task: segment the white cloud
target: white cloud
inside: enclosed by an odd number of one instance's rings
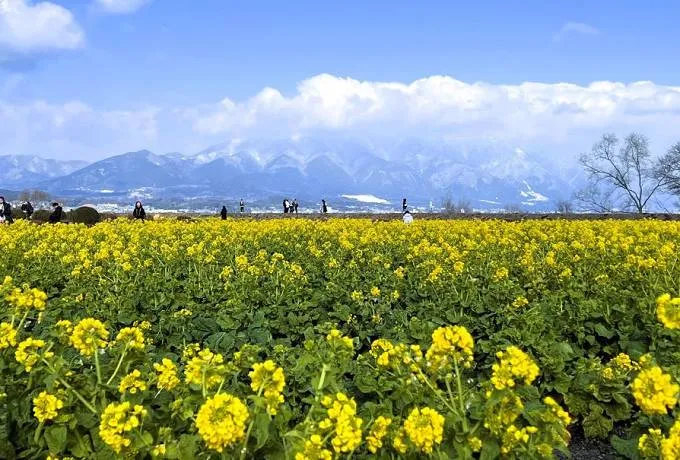
[[[661,151],[680,139],[680,87],[665,86],[647,82],[626,83],[602,81],[583,86],[569,83],[525,83],[514,85],[463,82],[447,76],[434,76],[409,83],[362,81],[324,74],[302,81],[294,93],[285,95],[272,87],[240,101],[226,98],[211,105],[183,107],[155,107],[136,110],[102,111],[79,102],[58,105],[41,102],[20,105],[3,104],[0,96],[0,153],[38,153],[44,155],[91,159],[144,147],[160,153],[171,151],[193,153],[215,143],[232,139],[295,138],[326,135],[398,140],[408,138],[438,139],[480,145],[498,142],[521,147],[523,151],[554,157],[575,159],[578,153],[589,150],[602,133],[612,131],[622,135],[636,130],[649,136],[655,151]]]
[[[78,48],[84,45],[85,39],[85,34],[69,10],[50,2],[34,2],[30,0],[0,0],[0,51],[4,50],[14,53],[26,53]]]
[[[548,84],[527,82],[519,85],[496,85],[484,83],[467,83],[442,75],[417,80],[409,84],[361,81],[324,74],[307,79],[298,85],[297,93],[288,97],[269,87],[249,99],[237,103],[227,98],[210,109],[194,110],[195,128],[199,133],[238,137],[287,136],[333,131],[351,134],[398,136],[493,138],[524,144],[551,146],[578,141],[590,145],[597,133],[606,130],[642,130],[666,138],[680,126],[680,87],[661,86],[647,81],[628,84],[613,82],[594,82],[587,86],[564,83]]]
[[[561,41],[572,35],[577,35],[594,36],[599,35],[600,31],[596,28],[588,24],[579,22],[566,22],[562,27],[553,37],[555,41]]]
[[[104,11],[111,14],[128,14],[136,11],[152,0],[95,0],[96,4]]]

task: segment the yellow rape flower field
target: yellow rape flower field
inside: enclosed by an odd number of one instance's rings
[[[122,219],[87,227],[79,225],[37,226],[22,221],[0,228],[0,458],[73,459],[153,458],[326,459],[372,458],[507,459],[562,458],[569,455],[572,437],[596,440],[626,458],[680,459],[680,250],[680,223],[656,221],[418,221],[412,224],[355,219],[203,220],[135,223]]]

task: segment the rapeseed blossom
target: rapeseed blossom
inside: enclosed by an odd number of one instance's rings
[[[15,357],[16,361],[23,365],[26,371],[29,373],[41,358],[49,359],[54,355],[53,352],[44,352],[41,354],[40,350],[45,347],[45,341],[30,337],[19,343],[15,352]]]
[[[426,406],[424,409],[415,408],[411,411],[403,426],[405,432],[411,442],[422,452],[428,454],[432,453],[434,446],[440,444],[443,438],[444,417],[435,410]]]
[[[99,428],[99,434],[101,438],[111,449],[120,454],[123,449],[130,446],[132,442],[129,436],[130,432],[138,428],[141,424],[141,420],[147,413],[143,406],[139,405],[132,405],[127,401],[119,404],[113,402],[107,406],[102,413]]]
[[[670,430],[667,438],[661,440],[661,456],[662,460],[674,460],[680,458],[680,419],[673,424]]]
[[[214,353],[207,348],[199,351],[197,355],[190,359],[185,368],[184,374],[186,382],[190,384],[203,385],[208,389],[215,387],[222,382],[227,369],[224,363],[223,355]]]
[[[367,436],[366,440],[369,451],[374,454],[383,446],[382,440],[388,434],[388,429],[392,422],[392,419],[380,415],[374,422],[368,435]]]
[[[90,356],[94,355],[97,349],[101,349],[106,347],[108,342],[109,333],[102,322],[93,318],[85,318],[78,323],[74,328],[70,338],[71,344],[75,348],[84,356]]]
[[[137,368],[130,373],[123,377],[119,385],[119,392],[122,394],[128,393],[133,394],[137,393],[139,391],[145,391],[147,388],[147,384],[141,377],[141,373]]]
[[[665,374],[660,367],[656,366],[641,371],[631,385],[632,392],[636,402],[645,413],[651,415],[657,414],[662,415],[667,413],[668,409],[672,409],[678,402],[678,394],[680,390],[680,386],[672,382],[672,378],[669,374]]]
[[[0,324],[0,350],[16,346],[16,340],[17,332],[15,328],[9,323],[4,322]]]
[[[139,350],[143,350],[145,346],[145,342],[144,335],[141,329],[137,327],[128,327],[121,329],[116,337],[115,342],[117,344],[119,344],[129,349]]]
[[[245,436],[246,424],[249,418],[248,408],[240,399],[232,395],[224,393],[219,393],[213,397],[208,398],[199,410],[196,419],[196,425],[199,434],[209,448],[221,453],[225,449],[230,447],[242,440]]]
[[[539,374],[540,370],[533,360],[525,353],[515,346],[510,346],[505,351],[501,351],[496,354],[499,361],[492,366],[492,373],[491,382],[496,389],[501,390],[515,387],[517,381],[523,380],[526,385],[531,384]]]
[[[268,360],[263,363],[257,363],[253,365],[253,369],[249,374],[251,381],[251,387],[254,392],[258,393],[262,392],[265,398],[267,412],[271,415],[276,415],[278,407],[284,402],[284,398],[282,392],[285,386],[285,376],[282,368],[277,366],[272,360]]]
[[[338,393],[331,397],[327,396],[322,399],[322,405],[327,408],[327,418],[319,423],[319,428],[324,431],[331,430],[333,436],[331,443],[333,448],[336,453],[350,453],[360,445],[362,438],[362,434],[361,427],[363,423],[362,419],[356,416],[356,403],[353,398],[349,398],[343,393]]]
[[[671,298],[670,294],[664,294],[656,299],[656,311],[658,320],[668,329],[680,329],[680,298]]]
[[[56,418],[58,414],[58,410],[64,407],[63,401],[56,396],[48,393],[46,391],[42,391],[38,396],[33,399],[33,411],[34,415],[39,422],[42,423]]]
[[[433,372],[437,372],[445,369],[449,367],[453,361],[465,367],[470,367],[473,361],[473,356],[474,340],[466,328],[462,326],[449,326],[436,329],[432,334],[432,343],[425,356],[428,368]]]
[[[153,367],[157,372],[156,386],[160,389],[171,391],[181,382],[177,376],[177,367],[174,362],[167,358],[163,358],[161,363],[154,363]]]
[[[323,447],[323,439],[317,434],[313,434],[309,439],[305,441],[303,452],[298,452],[295,456],[295,460],[330,460],[334,457],[331,451]]]

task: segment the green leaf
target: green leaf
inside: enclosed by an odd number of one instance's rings
[[[492,460],[496,459],[500,457],[500,448],[496,441],[486,440],[483,445],[482,449],[480,453],[480,460]]]
[[[602,439],[606,438],[613,428],[613,423],[612,419],[603,415],[603,409],[599,405],[591,404],[590,408],[591,412],[583,420],[583,424],[584,434],[588,437],[600,438]]]
[[[617,452],[617,453],[626,458],[635,460],[639,458],[638,451],[637,441],[634,439],[623,439],[618,436],[614,435],[611,439],[611,444]]]
[[[198,447],[198,438],[194,435],[181,435],[178,446],[180,458],[195,458]]]
[[[63,452],[66,446],[67,440],[67,428],[62,425],[53,425],[46,428],[44,435],[48,447],[51,453],[56,454]]]
[[[596,324],[594,327],[594,331],[600,336],[608,339],[612,338],[615,334],[615,333],[616,332],[612,331],[602,324]]]
[[[269,437],[270,417],[265,413],[258,413],[254,419],[255,426],[256,449],[262,448],[266,443]]]

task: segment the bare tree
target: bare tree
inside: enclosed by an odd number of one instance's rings
[[[573,213],[573,206],[570,200],[559,200],[556,204],[556,212],[560,214],[568,214]]]
[[[445,214],[457,214],[472,213],[473,209],[472,205],[470,201],[464,198],[460,199],[455,203],[453,199],[449,193],[442,201],[442,212]]]
[[[624,210],[631,209],[639,213],[643,213],[651,197],[662,187],[664,182],[657,173],[657,166],[651,157],[647,138],[639,134],[633,133],[625,138],[622,146],[617,149],[619,142],[615,134],[605,134],[599,142],[594,145],[590,154],[581,155],[580,162],[588,176],[590,183],[587,189],[576,195],[585,201],[578,200],[583,204],[594,208],[611,209],[617,206]]]
[[[25,190],[20,193],[18,197],[20,201],[43,202],[48,201],[50,197],[49,194],[40,190]]]
[[[614,195],[615,189],[612,187],[606,187],[603,185],[598,186],[597,184],[589,183],[586,187],[574,193],[574,199],[578,204],[579,210],[581,211],[597,213],[610,213],[616,207],[612,199],[612,195]]]
[[[661,181],[665,190],[675,195],[680,195],[680,142],[670,147],[670,148],[664,156],[660,157],[657,164],[656,173],[657,178]]]
[[[508,203],[503,206],[503,210],[507,213],[512,214],[518,214],[522,212],[522,209],[520,205],[516,203]]]

